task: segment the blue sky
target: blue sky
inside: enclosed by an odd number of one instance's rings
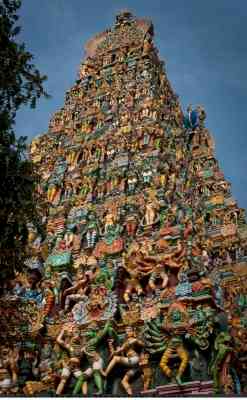
[[[76,78],[79,65],[84,53],[83,46],[88,39],[112,25],[116,14],[119,10],[127,8],[137,16],[150,18],[154,23],[155,39],[161,59],[165,60],[168,77],[175,92],[179,95],[184,110],[189,103],[204,105],[207,113],[207,125],[214,137],[216,144],[216,156],[226,177],[232,184],[232,191],[240,207],[247,208],[247,176],[246,172],[247,158],[247,137],[246,133],[247,119],[246,105],[247,101],[247,0],[143,0],[137,1],[123,0],[24,0],[20,13],[20,24],[22,28],[21,39],[35,56],[34,61],[42,73],[48,76],[46,87],[53,99],[40,101],[35,110],[24,108],[18,112],[16,124],[16,133],[31,138],[47,130],[49,120],[52,114],[63,105],[65,92],[72,86]]]

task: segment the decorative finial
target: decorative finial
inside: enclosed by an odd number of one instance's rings
[[[116,24],[114,25],[118,26],[126,24],[133,21],[134,18],[132,13],[127,9],[123,9],[118,12],[116,16]]]

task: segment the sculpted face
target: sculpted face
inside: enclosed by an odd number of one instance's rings
[[[126,329],[126,331],[127,337],[130,338],[135,337],[136,336],[134,331],[133,328],[129,327]]]

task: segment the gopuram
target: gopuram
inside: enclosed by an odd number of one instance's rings
[[[244,210],[238,207],[215,157],[213,139],[205,124],[206,114],[202,106],[190,106],[184,114],[167,78],[164,66],[153,43],[153,27],[150,21],[136,18],[125,10],[117,15],[114,26],[91,39],[85,46],[85,57],[80,66],[78,80],[66,94],[64,106],[51,119],[48,132],[34,139],[30,147],[30,155],[39,176],[37,183],[38,211],[42,217],[42,227],[30,220],[25,273],[18,273],[0,300],[1,321],[0,338],[0,394],[5,395],[72,395],[82,396],[119,395],[170,396],[247,394],[247,229]]]

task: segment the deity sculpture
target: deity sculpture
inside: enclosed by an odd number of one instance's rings
[[[152,381],[153,376],[153,372],[149,364],[149,362],[150,354],[148,353],[142,352],[140,355],[139,365],[142,371],[143,386],[143,390],[146,391],[149,389]]]
[[[175,302],[169,306],[167,314],[163,323],[154,322],[147,324],[145,332],[147,333],[146,339],[146,343],[151,353],[154,353],[164,351],[160,361],[160,367],[163,372],[168,378],[172,378],[172,369],[167,365],[173,357],[175,355],[179,357],[181,361],[175,377],[177,383],[180,385],[183,383],[181,379],[188,364],[189,358],[189,354],[184,345],[183,337],[189,330],[189,321],[185,306],[181,303]]]
[[[108,342],[110,340],[114,341],[117,337],[116,333],[112,326],[110,321],[107,321],[103,328],[99,328],[98,324],[94,323],[89,326],[86,336],[88,340],[84,348],[84,353],[90,365],[87,369],[83,371],[77,382],[73,392],[75,396],[82,388],[82,393],[87,396],[88,392],[88,379],[93,378],[96,386],[98,390],[97,395],[102,395],[104,390],[104,380],[105,374],[103,369],[104,365],[103,358],[97,350],[97,348],[104,338],[105,339],[108,335]]]
[[[136,175],[130,175],[127,180],[128,187],[128,191],[131,193],[134,193],[135,189],[137,185],[137,179]]]
[[[136,347],[144,347],[144,343],[137,338],[134,328],[130,327],[126,327],[126,333],[127,337],[124,342],[122,346],[117,348],[113,353],[113,357],[107,367],[104,374],[107,377],[115,366],[118,364],[128,367],[128,370],[124,376],[121,382],[128,395],[132,395],[132,389],[129,381],[135,374],[135,368],[138,367],[140,361],[140,357],[137,352]]]
[[[128,279],[127,280],[126,284],[126,288],[124,292],[123,297],[124,301],[127,303],[129,302],[133,294],[137,294],[139,296],[143,293],[143,289],[138,279],[138,276],[132,275],[132,277]]]
[[[169,278],[167,273],[166,270],[163,265],[158,263],[151,274],[149,278],[148,283],[149,288],[153,291],[155,291],[158,286],[158,282],[161,281],[161,289],[165,289],[168,283]]]
[[[149,185],[151,182],[153,175],[153,174],[151,170],[152,169],[146,169],[142,172],[143,180],[144,185]]]
[[[77,378],[83,375],[80,366],[81,359],[84,353],[84,350],[82,346],[83,340],[80,334],[80,330],[74,331],[65,327],[61,331],[56,340],[58,344],[68,352],[69,356],[68,360],[64,362],[64,363],[61,375],[61,379],[59,384],[56,390],[56,395],[61,395],[63,392],[66,384],[71,375],[73,375]],[[70,334],[69,342],[64,339],[65,333]]]
[[[43,281],[41,285],[42,285],[44,297],[43,304],[44,302],[43,312],[43,316],[45,319],[49,318],[50,315],[55,305],[56,301],[56,295],[54,290],[55,288],[55,284],[53,280],[47,279]]]
[[[8,347],[2,344],[0,348],[0,394],[4,394],[9,393],[9,390],[13,391],[16,385],[17,385],[18,375],[18,366],[17,364],[19,356],[19,352],[18,349],[14,350],[12,350]]]
[[[104,373],[103,369],[104,363],[103,359],[98,352],[94,351],[90,352],[90,353],[85,350],[84,349],[84,353],[87,357],[90,363],[90,367],[83,371],[81,377],[79,377],[79,379],[73,392],[74,395],[78,393],[78,389],[76,388],[81,388],[82,390],[82,394],[86,396],[88,393],[88,380],[93,377],[95,383],[98,389],[97,395],[102,395],[103,393],[103,381]]]
[[[27,380],[23,389],[23,391],[26,396],[32,396],[39,393],[44,392],[50,391],[55,392],[56,373],[53,371],[54,363],[52,351],[53,349],[49,342],[44,343],[40,353],[40,360],[37,367],[38,373],[40,380],[35,380],[33,381]]]
[[[88,289],[88,285],[90,282],[93,273],[89,270],[90,271],[82,271],[78,270],[77,275],[76,283],[72,286],[64,291],[63,295],[65,302],[65,306],[64,310],[68,312],[71,302],[77,302],[82,300],[85,298],[85,294]]]
[[[57,183],[51,183],[49,186],[47,193],[47,198],[48,202],[55,204],[58,204],[60,199],[62,189],[61,188]]]
[[[125,223],[126,229],[127,232],[129,237],[133,237],[135,235],[137,227],[137,220],[138,216],[134,213],[126,217]]]
[[[172,373],[171,369],[168,365],[169,360],[171,359],[173,354],[177,354],[181,361],[178,371],[176,375],[176,380],[178,384],[182,383],[181,379],[186,368],[188,364],[189,359],[189,355],[187,351],[184,346],[183,341],[181,334],[184,331],[185,334],[187,328],[187,324],[182,315],[183,315],[185,311],[183,307],[178,304],[174,304],[169,308],[167,319],[162,328],[173,336],[169,341],[166,349],[162,357],[160,362],[160,366],[162,370],[166,376],[171,377]]]
[[[37,348],[28,342],[27,344],[24,344],[20,350],[19,354],[18,367],[18,383],[20,387],[22,387],[24,383],[25,383],[31,379],[37,379],[39,373],[38,364],[38,356],[39,352]]]
[[[157,208],[152,200],[150,200],[146,205],[145,211],[145,215],[144,220],[145,225],[149,226],[153,225],[156,221],[156,214]]]
[[[120,226],[117,222],[117,210],[112,209],[108,209],[110,210],[106,213],[104,220],[105,223],[104,228],[103,235],[106,242],[109,242],[110,245],[114,239],[115,240],[119,235],[121,231],[122,230]]]
[[[233,348],[232,347],[232,338],[229,333],[225,332],[220,332],[216,338],[214,346],[215,348],[215,354],[210,366],[211,367],[211,371],[213,375],[214,383],[217,393],[221,391],[222,386],[226,394],[232,393],[233,387],[233,381],[230,372],[230,365],[232,357]]]
[[[88,217],[88,222],[82,234],[86,236],[87,243],[87,247],[89,248],[93,248],[95,245],[98,238],[99,233],[99,229],[98,225],[97,220],[94,214],[89,214]]]

